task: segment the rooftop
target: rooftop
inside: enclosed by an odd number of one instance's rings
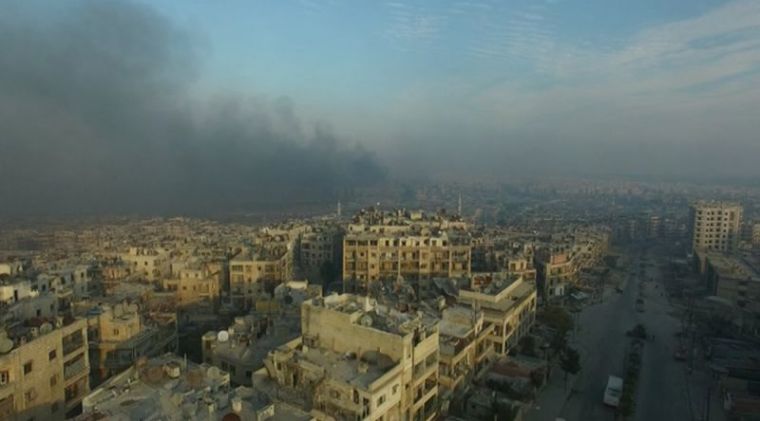
[[[736,256],[718,253],[708,253],[707,256],[710,262],[723,277],[727,277],[739,279],[746,279],[760,281],[760,274],[758,262],[756,258],[749,256]]]
[[[348,355],[331,351],[326,349],[314,348],[310,348],[306,350],[301,349],[296,354],[297,358],[308,362],[324,369],[328,377],[332,378],[347,384],[366,389],[396,365],[388,356],[371,351],[359,358],[353,355]],[[368,354],[378,354],[370,356]]]
[[[229,374],[206,364],[198,365],[184,360],[173,354],[168,354],[149,360],[142,360],[126,371],[108,380],[83,400],[83,415],[78,419],[85,420],[93,420],[105,418],[117,420],[146,419],[183,420],[192,419],[219,419],[232,412],[240,419],[252,419],[263,418],[262,414],[273,415],[267,419],[309,419],[307,415],[293,408],[274,404],[264,395],[243,387],[231,390],[229,384]]]
[[[349,294],[334,294],[326,297],[309,300],[310,305],[318,307],[322,306],[331,310],[351,315],[355,323],[371,328],[403,336],[413,331],[415,327],[431,328],[437,325],[437,319],[423,313],[404,313],[392,308],[377,303],[377,301],[368,297]]]

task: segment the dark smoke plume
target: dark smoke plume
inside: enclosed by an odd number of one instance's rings
[[[269,99],[246,95],[213,97],[195,94],[202,52],[194,35],[176,26],[150,8],[126,1],[93,1],[51,2],[48,9],[38,3],[5,7],[0,16],[0,198],[0,214],[118,213],[145,212],[155,213],[231,211],[263,203],[283,205],[329,199],[337,190],[372,184],[383,179],[385,171],[370,153],[359,147],[344,148],[326,127],[302,124],[289,98]]]

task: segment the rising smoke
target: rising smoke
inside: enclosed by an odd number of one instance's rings
[[[337,190],[376,183],[384,178],[385,171],[372,154],[359,147],[344,147],[326,126],[305,124],[299,120],[293,103],[287,98],[272,99],[242,94],[235,96],[201,94],[197,84],[204,44],[190,31],[179,28],[149,7],[125,1],[82,1],[74,2],[26,5],[7,6],[0,16],[0,196],[0,214],[118,213],[135,212],[159,213],[238,210],[264,203],[284,205],[298,201],[331,200]]]

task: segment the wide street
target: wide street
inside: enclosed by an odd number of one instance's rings
[[[664,294],[656,265],[647,265],[644,279],[655,278],[655,282],[644,282],[645,312],[636,312],[635,305],[640,286],[639,266],[641,261],[639,254],[631,258],[623,293],[608,291],[603,302],[589,305],[579,314],[577,324],[579,330],[570,336],[570,346],[576,347],[581,353],[582,371],[567,386],[573,388],[565,401],[556,393],[546,393],[541,395],[536,405],[537,409],[529,412],[526,419],[530,421],[554,421],[558,416],[569,421],[580,420],[615,420],[615,410],[604,405],[602,401],[609,374],[622,377],[624,354],[629,340],[624,333],[640,322],[655,339],[646,342],[636,398],[635,420],[693,420],[690,404],[696,397],[689,396],[685,363],[674,361],[673,354],[677,339],[674,335],[679,329],[680,322],[670,314],[672,310]],[[561,402],[548,402],[551,398]],[[561,371],[553,376],[561,377]]]

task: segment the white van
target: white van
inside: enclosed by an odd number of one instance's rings
[[[614,407],[618,407],[619,405],[623,389],[623,379],[619,377],[613,376],[609,376],[607,386],[605,390],[604,397],[604,404]]]

